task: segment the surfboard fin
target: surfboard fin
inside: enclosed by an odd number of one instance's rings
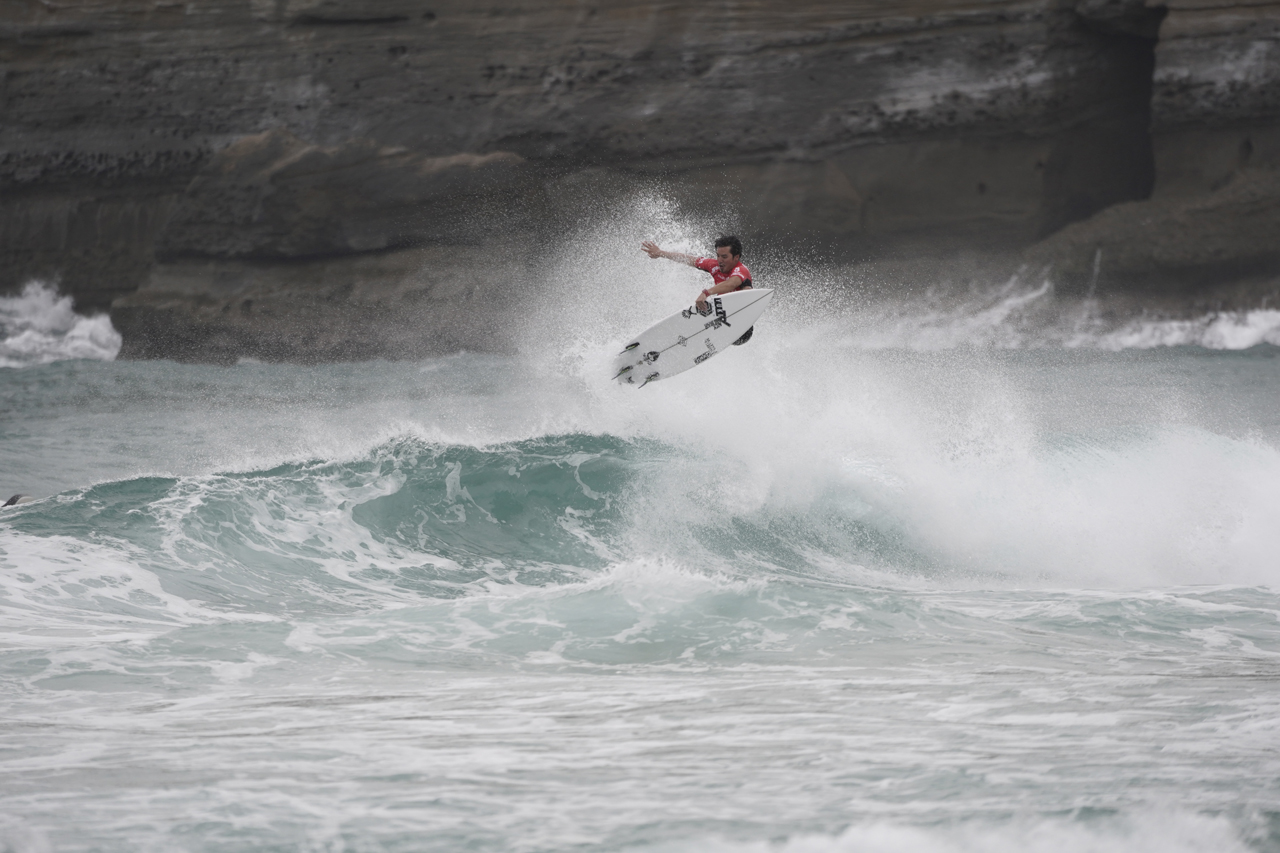
[[[620,354],[624,354],[634,349],[639,346],[640,342],[637,341],[630,344],[628,344]]]
[[[645,380],[639,387],[643,387],[652,381],[656,380],[661,375],[657,372],[648,375]]]
[[[613,378],[616,380],[625,374],[633,369],[634,365],[627,365],[620,370]]]

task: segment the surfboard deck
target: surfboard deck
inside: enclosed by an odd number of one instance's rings
[[[642,386],[650,382],[676,375],[700,364],[727,348],[753,326],[771,302],[774,290],[767,288],[755,288],[709,297],[706,311],[700,313],[694,304],[659,322],[628,342],[613,364],[614,379],[621,383]]]

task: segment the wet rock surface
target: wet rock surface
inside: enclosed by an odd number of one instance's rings
[[[387,252],[354,254],[306,261],[186,260],[158,263],[140,289],[113,302],[111,317],[124,339],[121,358],[162,358],[230,364],[244,358],[312,362],[345,360],[416,358],[465,350],[499,352],[509,348],[513,301],[509,286],[527,273],[518,250],[504,260],[474,248],[430,247]]]
[[[1211,193],[1124,203],[1101,212],[1088,220],[1070,225],[1026,252],[1026,258],[1049,269],[1062,291],[1077,293],[1120,291],[1162,297],[1183,297],[1196,303],[1224,301],[1222,307],[1243,308],[1275,300],[1280,291],[1275,273],[1280,263],[1280,245],[1275,238],[1280,217],[1280,172],[1245,172],[1239,173],[1231,183]]]
[[[861,263],[965,252],[1053,266],[1068,291],[1104,282],[1117,291],[1191,294],[1248,279],[1252,294],[1280,275],[1273,237],[1280,161],[1280,3],[1113,0],[774,2],[739,4],[409,2],[405,0],[246,0],[180,4],[159,0],[7,0],[0,9],[0,288],[13,289],[32,277],[57,278],[83,310],[110,310],[131,356],[203,359],[391,357],[506,345],[486,324],[483,287],[510,274],[512,246],[531,264],[571,224],[638,191],[669,197],[682,211],[778,251],[801,250]]]

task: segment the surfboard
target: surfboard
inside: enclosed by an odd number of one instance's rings
[[[695,304],[659,322],[628,342],[613,364],[614,378],[621,383],[642,386],[650,382],[676,375],[700,364],[727,348],[753,326],[771,302],[773,289],[755,288],[709,297],[705,310],[700,313]]]

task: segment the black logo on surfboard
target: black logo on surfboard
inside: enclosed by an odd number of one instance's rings
[[[720,298],[717,297],[700,307],[695,306],[685,309],[681,312],[683,317],[687,319],[691,318],[695,312],[701,316],[709,316],[714,310],[715,318],[704,325],[704,330],[717,328],[721,326],[731,327],[726,311]]]
[[[721,324],[727,327],[731,327],[731,325],[728,321],[727,315],[722,303],[721,299],[717,298],[714,301],[714,309],[716,317],[715,321],[717,326]]]

